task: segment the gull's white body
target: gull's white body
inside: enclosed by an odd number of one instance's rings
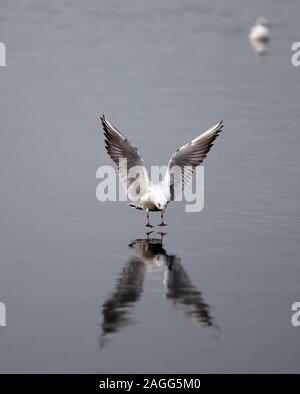
[[[265,18],[258,18],[254,26],[252,26],[249,33],[249,37],[250,41],[255,42],[267,42],[270,40],[270,36],[269,23]]]
[[[223,126],[221,122],[209,129],[193,140],[177,149],[170,159],[165,177],[163,181],[156,185],[149,180],[147,171],[144,165],[143,159],[138,149],[125,138],[103,115],[101,118],[105,136],[106,148],[107,152],[116,165],[118,169],[121,180],[129,198],[134,201],[139,201],[135,204],[129,204],[130,206],[147,212],[148,221],[147,226],[152,227],[149,222],[149,211],[161,211],[162,225],[166,225],[163,222],[163,215],[169,202],[175,200],[183,191],[185,186],[189,181],[193,173],[194,168],[202,163],[221,130]],[[131,172],[138,168],[138,170],[133,177]]]
[[[166,204],[170,201],[171,197],[170,193],[167,189],[163,183],[158,184],[156,185],[151,183],[145,194],[141,197],[139,205],[143,210],[156,211],[162,210],[163,212],[166,208]],[[161,201],[162,209],[161,209],[157,206]]]

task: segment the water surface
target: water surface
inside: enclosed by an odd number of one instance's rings
[[[7,67],[0,69],[0,106],[1,142],[0,146],[1,218],[0,248],[1,252],[0,299],[7,306],[7,328],[0,327],[0,372],[174,373],[179,372],[299,372],[300,329],[291,326],[291,304],[300,300],[299,184],[299,86],[300,70],[291,66],[291,43],[299,40],[300,7],[296,0],[283,1],[269,0],[248,2],[228,1],[129,1],[54,1],[48,4],[33,0],[22,1],[2,1],[0,19],[0,40],[7,45]],[[105,152],[99,117],[103,112],[141,149],[147,164],[165,164],[175,149],[222,119],[225,127],[205,163],[205,207],[201,213],[187,214],[182,203],[170,205],[166,217],[168,225],[165,237],[156,233],[146,236],[144,216],[121,202],[98,203],[95,196],[97,167],[111,163]],[[258,57],[246,40],[248,28],[260,14],[272,21],[272,41],[267,55]],[[152,214],[152,221],[159,224],[159,215]]]

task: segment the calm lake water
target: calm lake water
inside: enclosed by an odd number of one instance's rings
[[[7,67],[0,69],[0,115],[1,133],[0,156],[0,230],[0,299],[7,307],[7,327],[0,327],[0,372],[143,373],[249,372],[300,372],[300,329],[291,325],[291,305],[300,299],[299,197],[300,137],[299,93],[300,69],[291,65],[291,44],[299,39],[300,6],[298,0],[208,1],[67,1],[54,2],[2,0],[0,14],[0,40],[7,46]],[[166,236],[154,233],[147,240],[144,215],[121,202],[98,202],[94,193],[99,182],[95,176],[98,166],[112,164],[105,151],[99,117],[104,112],[142,152],[147,164],[165,164],[173,151],[222,119],[225,127],[205,162],[205,207],[201,213],[186,213],[183,203],[170,204],[166,217]],[[257,56],[247,41],[248,28],[260,14],[272,22],[272,41],[266,56]],[[151,221],[158,223],[159,215],[153,213]]]

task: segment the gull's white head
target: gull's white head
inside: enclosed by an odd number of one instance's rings
[[[260,25],[266,27],[270,27],[270,22],[268,21],[269,20],[263,17],[259,17],[258,19],[257,17],[256,24],[256,25]]]
[[[154,201],[156,207],[157,207],[158,210],[163,211],[165,210],[168,203],[168,200],[162,196],[158,198]]]

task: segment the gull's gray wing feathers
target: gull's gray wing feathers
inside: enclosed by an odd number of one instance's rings
[[[171,200],[174,200],[183,193],[184,189],[191,177],[195,168],[202,163],[213,144],[214,140],[217,138],[223,126],[222,120],[221,122],[209,129],[193,140],[177,149],[177,150],[172,156],[169,162],[167,171],[164,180],[164,185],[169,189],[171,196]]]
[[[146,192],[149,186],[149,180],[146,168],[145,169],[143,159],[137,148],[128,141],[128,139],[123,136],[119,130],[115,127],[102,115],[101,120],[104,131],[106,148],[107,152],[112,160],[117,166],[122,184],[128,196],[132,200],[137,200]]]

